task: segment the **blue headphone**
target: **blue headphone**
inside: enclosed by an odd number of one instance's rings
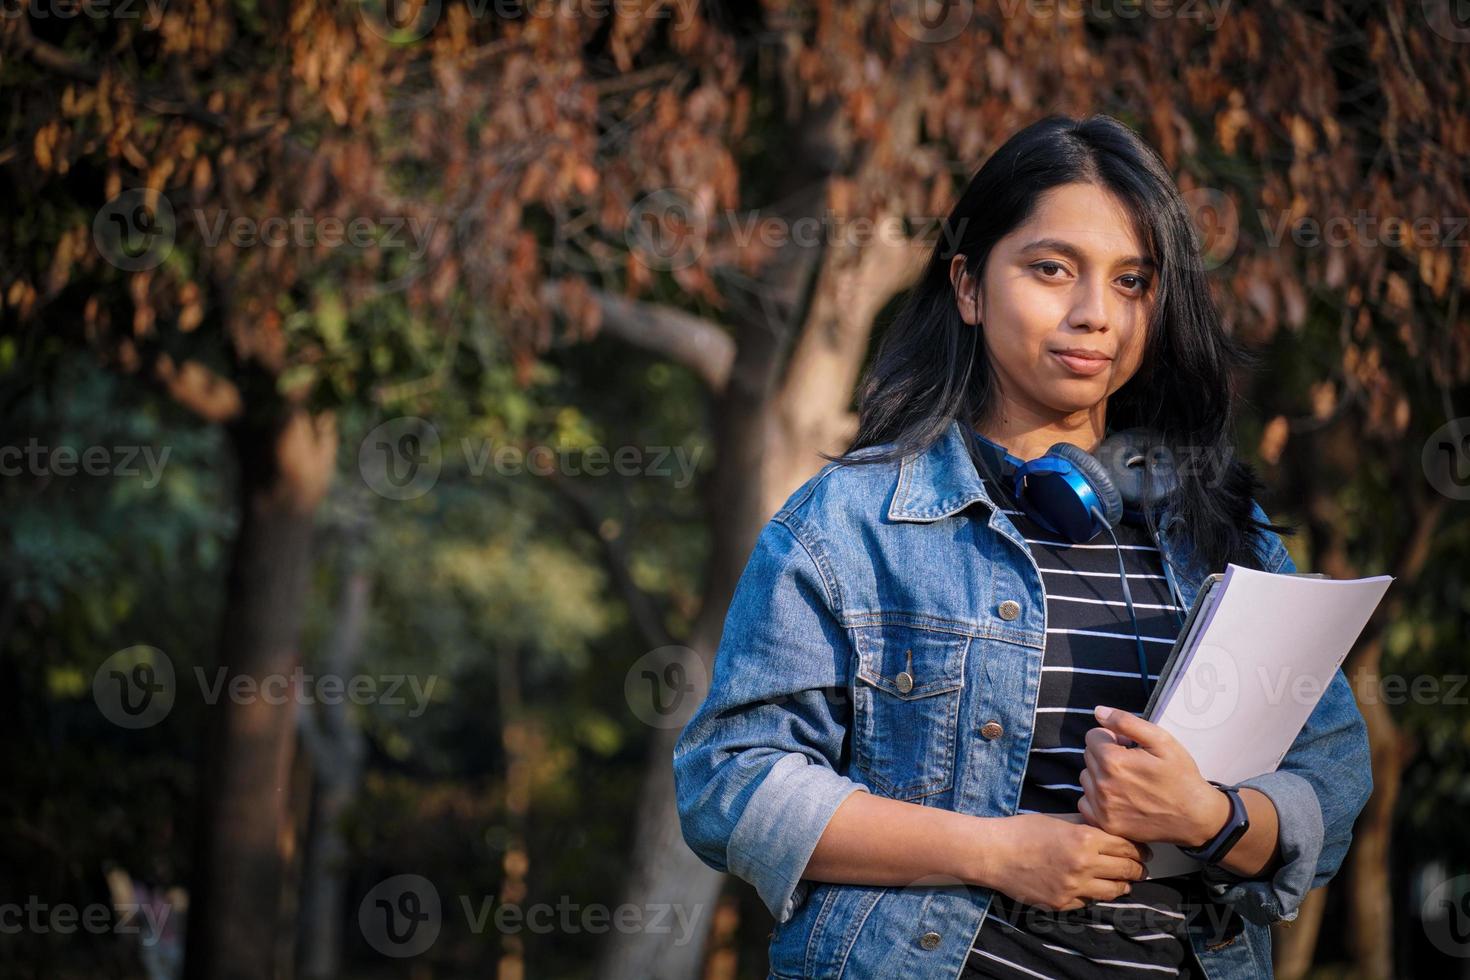
[[[1148,668],[1121,553],[1112,529],[1121,521],[1135,525],[1146,525],[1145,511],[1154,509],[1180,484],[1170,448],[1160,435],[1141,426],[1107,434],[1094,455],[1070,443],[1057,442],[1040,457],[1024,462],[971,428],[979,449],[990,464],[991,471],[1011,479],[1011,495],[1023,512],[1040,526],[1074,544],[1089,542],[1106,529],[1117,551],[1120,579],[1134,632],[1145,700],[1149,693]],[[1175,611],[1182,626],[1183,608]],[[1170,582],[1177,603],[1181,598]]]
[[[1160,435],[1140,426],[1108,434],[1094,455],[1068,442],[1055,443],[1042,457],[1022,462],[1003,447],[976,432],[979,448],[989,458],[994,472],[1010,475],[1012,495],[1026,514],[1043,527],[1073,543],[1086,543],[1121,521],[1135,525],[1145,525],[1144,509],[1153,509],[1180,484],[1171,451]]]

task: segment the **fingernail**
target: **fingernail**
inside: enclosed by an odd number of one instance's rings
[[[1111,716],[1112,710],[1110,707],[1099,705],[1094,708],[1095,716],[1101,721],[1105,721]]]

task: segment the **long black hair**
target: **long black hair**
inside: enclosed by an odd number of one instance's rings
[[[1214,570],[1229,562],[1259,568],[1251,537],[1263,529],[1290,535],[1291,527],[1255,521],[1251,501],[1264,487],[1254,468],[1235,454],[1236,372],[1253,364],[1254,358],[1224,331],[1208,282],[1191,214],[1162,160],[1140,136],[1115,117],[1099,114],[1078,120],[1057,113],[1014,133],[977,171],[949,215],[920,278],[883,334],[859,389],[858,430],[843,457],[822,456],[846,464],[882,463],[928,448],[957,418],[969,436],[975,423],[988,417],[998,385],[978,327],[962,321],[949,273],[953,255],[964,254],[966,270],[978,284],[994,244],[1030,217],[1044,192],[1066,183],[1093,183],[1113,193],[1125,207],[1156,266],[1156,294],[1147,326],[1144,357],[1136,374],[1109,398],[1107,416],[1111,430],[1144,426],[1159,434],[1170,451],[1207,464],[1180,466],[1179,485],[1168,497],[1172,512],[1182,520],[1195,554]],[[893,447],[851,458],[857,450],[889,443]],[[1151,531],[1158,514],[1146,512]]]

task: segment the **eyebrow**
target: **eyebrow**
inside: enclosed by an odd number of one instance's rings
[[[1074,245],[1061,239],[1051,238],[1044,238],[1030,242],[1018,251],[1023,254],[1045,251],[1057,252],[1066,256],[1079,263],[1083,263],[1084,257]],[[1156,269],[1155,263],[1146,256],[1126,256],[1117,261],[1116,266],[1134,265],[1152,271]]]

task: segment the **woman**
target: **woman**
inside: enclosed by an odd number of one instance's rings
[[[800,487],[763,529],[731,602],[708,696],[681,735],[673,759],[683,837],[707,864],[751,881],[776,918],[770,953],[772,977],[1051,977],[1160,976],[1254,978],[1271,975],[1269,922],[1293,919],[1304,894],[1336,873],[1371,785],[1365,726],[1340,670],[1278,769],[1227,788],[1210,784],[1178,741],[1138,716],[1201,579],[1230,562],[1282,573],[1295,570],[1278,533],[1253,497],[1260,480],[1231,451],[1235,368],[1244,358],[1225,334],[1209,292],[1189,213],[1161,161],[1129,128],[1104,115],[1078,121],[1055,115],[1016,133],[970,181],[906,306],[886,332],[861,392],[859,431],[850,450]],[[1162,482],[1147,476],[1131,523],[1090,511],[1106,534],[1069,537],[1014,498],[1013,469],[1061,442],[1091,453],[1113,432],[1138,428],[1188,462]],[[1143,881],[1148,841],[1199,849],[1203,870]]]

